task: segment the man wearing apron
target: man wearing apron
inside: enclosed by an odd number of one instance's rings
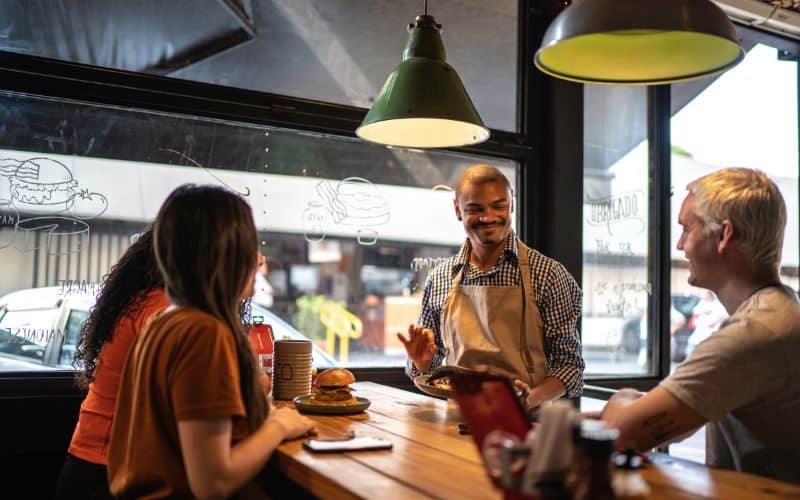
[[[454,205],[457,218],[463,223],[467,238],[458,255],[449,259],[433,271],[426,283],[419,325],[409,325],[408,337],[398,334],[408,353],[407,372],[412,378],[444,364],[472,368],[485,367],[514,378],[519,386],[528,391],[529,408],[562,396],[577,397],[582,393],[584,367],[576,325],[581,309],[581,290],[561,264],[528,247],[518,240],[511,228],[512,196],[510,184],[499,170],[488,165],[473,165],[464,171],[457,182]]]

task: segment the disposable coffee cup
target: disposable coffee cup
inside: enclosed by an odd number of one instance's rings
[[[304,340],[284,339],[275,341],[273,365],[273,397],[277,400],[291,400],[295,397],[309,394],[311,390],[312,348],[312,341]]]

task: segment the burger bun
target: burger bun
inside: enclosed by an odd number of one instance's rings
[[[349,398],[345,399],[337,400],[333,400],[319,399],[316,394],[312,393],[309,399],[309,403],[314,405],[333,406],[347,406],[354,405],[358,403],[357,397],[351,395]]]
[[[318,374],[316,380],[316,385],[320,387],[341,387],[346,386],[355,382],[355,377],[349,370],[342,368],[330,368]]]

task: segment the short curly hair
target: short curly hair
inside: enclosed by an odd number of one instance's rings
[[[466,168],[460,175],[456,183],[455,192],[455,197],[459,198],[464,186],[467,184],[481,185],[494,182],[502,184],[511,192],[513,193],[512,187],[507,177],[496,167],[486,164],[475,164]]]

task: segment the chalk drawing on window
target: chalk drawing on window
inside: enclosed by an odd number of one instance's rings
[[[90,234],[88,224],[82,221],[102,216],[108,208],[108,200],[103,194],[91,191],[87,188],[81,188],[72,171],[62,162],[46,157],[35,157],[22,160],[7,158],[0,159],[0,177],[7,179],[0,187],[0,227],[14,227],[12,235],[0,237],[0,249],[11,246],[24,253],[41,247],[50,255],[67,255],[80,252],[87,247]],[[20,218],[19,213],[46,212],[41,216]],[[37,239],[37,233],[44,236]]]
[[[90,231],[87,223],[77,219],[65,217],[34,217],[18,221],[16,228],[14,245],[19,251],[26,252],[41,249],[51,256],[78,254],[88,247]],[[37,238],[35,233],[40,233],[43,237]]]
[[[331,217],[325,209],[321,201],[308,201],[308,205],[303,214],[303,227],[306,241],[315,242],[324,240],[326,235],[325,228],[329,226],[331,221]]]
[[[357,228],[356,239],[360,245],[375,245],[379,237],[378,231],[374,227],[388,223],[390,215],[387,201],[380,193],[375,185],[367,179],[356,177],[348,177],[338,182],[324,180],[315,185],[319,199],[310,201],[303,215],[305,235],[307,241],[319,241],[325,238],[325,228],[332,222],[338,225],[353,226]]]
[[[17,211],[12,205],[10,200],[4,199],[0,199],[0,249],[8,247],[13,244],[14,240],[15,228],[20,219]]]
[[[646,196],[643,191],[638,190],[629,192],[617,193],[606,198],[586,200],[590,209],[585,222],[590,226],[605,226],[609,235],[622,234],[641,234],[646,226],[644,218],[647,209]]]
[[[87,188],[81,189],[71,170],[59,161],[44,157],[36,157],[20,161],[8,158],[0,159],[0,176],[8,178],[8,195],[0,190],[0,198],[9,200],[18,211],[45,211],[51,214],[67,213],[71,216],[80,219],[91,219],[101,216],[107,209],[109,203],[103,194],[91,191]]]

